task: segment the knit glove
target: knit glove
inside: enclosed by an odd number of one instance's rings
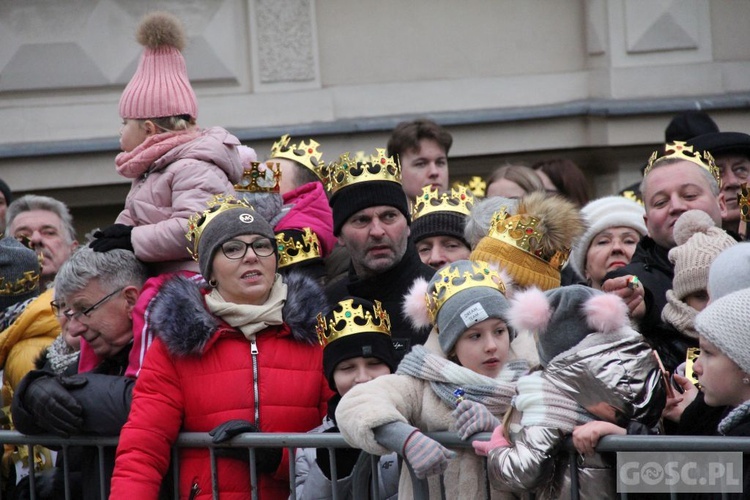
[[[463,400],[457,406],[452,415],[456,423],[456,432],[460,438],[466,440],[471,436],[479,432],[489,432],[495,429],[501,423],[483,404],[468,400]]]
[[[350,476],[355,466],[362,450],[354,448],[335,448],[334,453],[336,461],[336,473],[338,480]],[[330,454],[328,448],[316,448],[316,461],[321,471],[327,479],[331,480]],[[338,427],[333,427],[323,431],[326,433],[339,433]]]
[[[428,437],[419,431],[415,431],[408,439],[404,448],[404,457],[411,466],[417,478],[422,479],[426,477],[443,473],[446,469],[448,465],[448,460],[456,457],[457,453],[446,448],[439,443]]]
[[[88,383],[85,377],[74,375],[72,376],[42,376],[30,382],[23,393],[19,395],[21,403],[34,418],[34,423],[39,427],[51,433],[59,436],[68,437],[81,431],[84,423],[83,414],[83,409],[74,397],[69,393],[69,389],[74,389],[82,387]]]
[[[121,224],[114,224],[98,230],[93,233],[94,240],[89,245],[95,252],[106,252],[115,249],[121,249],[135,251],[132,245],[131,236],[133,226]]]
[[[495,428],[489,441],[473,441],[472,444],[477,455],[484,456],[488,456],[493,449],[503,447],[509,447],[510,444],[505,437],[503,427],[500,425]]]
[[[225,422],[212,429],[209,433],[212,437],[212,442],[215,444],[223,443],[242,433],[253,432],[260,432],[258,428],[252,423],[245,420],[237,419]],[[282,448],[264,448],[256,447],[255,454],[257,471],[261,473],[271,473],[275,471],[281,462],[282,456]],[[215,451],[216,456],[230,458],[238,460],[249,461],[249,457],[248,448],[216,448]]]

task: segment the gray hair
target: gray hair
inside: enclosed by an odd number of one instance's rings
[[[62,202],[51,197],[29,194],[15,200],[8,206],[6,216],[6,227],[10,228],[15,218],[22,213],[34,210],[42,210],[51,212],[57,215],[60,219],[62,223],[63,236],[67,238],[67,244],[76,241],[76,234],[72,217],[67,206]]]
[[[146,266],[138,260],[132,252],[121,249],[116,249],[106,252],[96,252],[86,245],[76,250],[71,256],[61,267],[57,274],[55,281],[55,296],[65,302],[68,297],[85,289],[92,280],[96,279],[111,291],[130,285],[135,286],[140,289],[148,277]]]
[[[487,198],[476,203],[467,217],[464,232],[464,237],[473,250],[480,240],[488,234],[493,215],[503,207],[510,213],[515,213],[518,206],[518,200],[511,199],[499,196],[496,196]]]
[[[660,167],[674,164],[688,160],[677,158],[668,158],[661,161],[657,160],[647,174],[643,177],[639,188],[644,202],[644,206],[648,213],[648,205],[645,196],[645,189],[649,175],[654,170]],[[713,196],[718,197],[720,193],[720,189],[717,181],[709,171],[705,168],[703,168],[696,164],[693,164],[698,168],[699,168],[702,174],[707,181]]]

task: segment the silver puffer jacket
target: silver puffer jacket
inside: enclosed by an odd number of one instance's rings
[[[629,328],[624,328],[616,332],[607,334],[595,333],[589,335],[573,348],[556,356],[542,373],[540,378],[553,385],[565,397],[571,398],[589,413],[588,417],[579,414],[577,426],[595,418],[612,422],[626,428],[632,422],[638,422],[648,427],[657,427],[666,397],[658,366],[651,349],[640,334]],[[516,410],[510,422],[511,446],[490,451],[488,465],[493,486],[513,493],[534,492],[537,498],[570,498],[570,472],[567,453],[562,449],[563,442],[570,433],[570,429],[561,429],[554,425],[534,425],[522,427],[516,424],[524,417]],[[615,498],[616,484],[611,461],[597,454],[592,457],[578,458],[578,480],[582,499]]]

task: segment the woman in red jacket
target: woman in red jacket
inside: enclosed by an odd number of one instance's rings
[[[252,209],[235,199],[218,198],[210,209],[190,219],[188,237],[194,244],[194,254],[209,288],[179,276],[167,282],[153,302],[149,315],[158,337],[148,352],[135,387],[130,415],[121,433],[110,498],[156,498],[170,462],[170,449],[179,432],[212,432],[217,443],[241,432],[305,432],[315,427],[326,413],[326,402],[332,394],[322,373],[322,350],[315,343],[315,314],[326,309],[323,292],[311,279],[292,275],[282,278],[277,272],[277,253],[273,229]],[[256,449],[259,498],[287,498],[289,493],[287,449],[276,448]],[[180,498],[209,498],[213,494],[208,449],[181,449],[180,454]],[[218,487],[222,499],[249,499],[251,487],[246,454],[243,449],[237,458],[218,457]]]

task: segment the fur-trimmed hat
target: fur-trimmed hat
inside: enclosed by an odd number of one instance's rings
[[[403,312],[415,328],[423,328],[431,325],[436,328],[441,349],[447,356],[451,352],[462,333],[473,325],[490,318],[506,320],[509,303],[507,297],[511,284],[509,276],[494,266],[485,262],[465,260],[459,260],[441,267],[429,282],[422,278],[417,278],[404,298]]]
[[[9,307],[39,294],[40,266],[37,254],[12,237],[0,238],[0,313]]]
[[[586,256],[592,241],[600,232],[613,227],[628,227],[633,229],[643,236],[648,233],[644,220],[645,211],[643,206],[634,201],[621,196],[608,196],[591,201],[580,210],[587,223],[588,227],[581,237],[577,239],[570,256],[570,264],[580,276],[585,277]]]
[[[379,310],[373,302],[357,297],[348,297],[339,301],[331,311],[324,316],[325,332],[321,335],[334,337],[329,341],[320,340],[324,344],[323,353],[323,367],[325,376],[332,390],[337,391],[334,379],[335,366],[344,361],[356,357],[373,357],[379,359],[389,367],[391,373],[395,372],[398,363],[389,328],[385,334],[385,322],[377,320]],[[369,315],[378,327],[370,330],[358,328],[353,332],[347,332],[349,325],[346,320],[338,320],[347,312],[358,311],[362,312],[363,316],[351,320],[353,324],[359,324]],[[323,328],[319,317],[319,328]],[[336,330],[345,334],[337,335]]]
[[[706,308],[698,314],[695,321],[697,331],[718,348],[733,361],[746,373],[750,374],[750,337],[747,332],[747,326],[750,322],[750,288],[745,288],[731,293],[711,302]]]
[[[629,324],[627,307],[623,300],[614,294],[608,294],[584,285],[570,285],[543,292],[536,288],[518,293],[511,301],[511,305],[508,315],[510,325],[517,330],[525,330],[533,332],[536,337],[540,364],[544,367],[557,356],[573,348],[588,335],[595,332],[607,333],[618,330]]]
[[[145,119],[186,115],[197,119],[197,100],[188,77],[185,61],[181,52],[187,40],[181,23],[174,15],[164,12],[154,12],[145,16],[138,27],[137,34],[138,42],[145,47],[135,73],[121,95],[119,106],[120,117],[128,119]]]
[[[489,234],[480,240],[470,257],[472,259],[495,263],[507,271],[517,286],[523,288],[534,286],[546,290],[560,286],[560,271],[567,258],[574,240],[585,232],[586,224],[578,208],[571,202],[559,196],[550,196],[543,192],[535,192],[523,197],[520,201],[515,215],[494,221]],[[536,220],[534,228],[538,236],[528,236],[529,222],[532,218]],[[513,221],[513,228],[506,227]],[[533,248],[524,249],[525,245]]]
[[[718,255],[710,266],[708,278],[708,291],[711,301],[716,300],[735,291],[746,288],[750,288],[750,242],[741,242],[723,251]]]

